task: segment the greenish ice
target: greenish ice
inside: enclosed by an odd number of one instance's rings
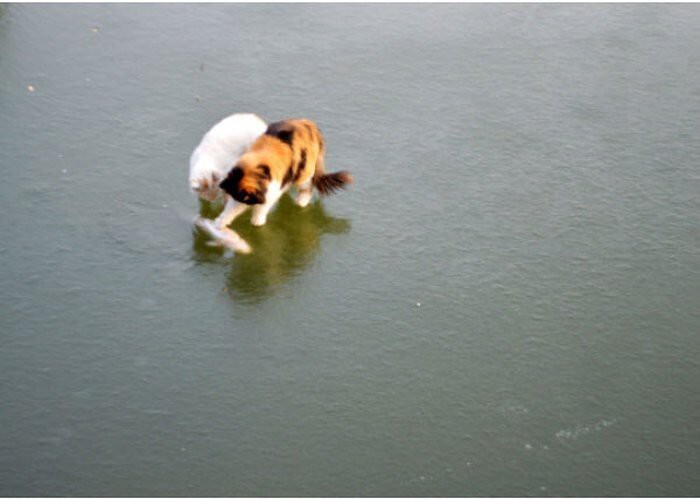
[[[359,496],[699,496],[700,480],[700,4],[17,4],[0,5],[0,496]],[[243,256],[213,246],[193,222],[198,214],[214,217],[221,208],[198,200],[188,190],[189,154],[215,122],[234,112],[255,112],[268,122],[301,117],[315,120],[326,138],[328,171],[349,170],[356,180],[348,189],[300,209],[287,194],[260,229],[244,214],[232,226],[254,249]]]

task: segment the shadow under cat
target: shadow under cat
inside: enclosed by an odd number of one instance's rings
[[[320,247],[321,236],[325,234],[340,234],[349,232],[351,225],[347,219],[331,217],[327,215],[321,202],[317,200],[304,208],[299,208],[288,194],[280,199],[277,207],[269,216],[266,224],[261,227],[251,226],[249,212],[238,218],[231,226],[252,248],[252,254],[237,254],[232,258],[224,260],[228,268],[226,275],[226,287],[231,298],[255,303],[271,296],[302,271],[312,262]],[[193,230],[193,247],[194,259],[201,263],[220,263],[222,255],[228,250],[221,247],[210,245],[211,237],[196,226]],[[200,200],[200,215],[213,220],[223,208]]]

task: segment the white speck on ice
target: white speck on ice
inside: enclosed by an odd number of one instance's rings
[[[617,421],[616,419],[608,420],[604,419],[593,424],[583,426],[579,425],[572,429],[562,429],[555,434],[556,437],[561,440],[566,439],[571,440],[575,440],[581,436],[590,434],[602,431],[603,429],[614,425]]]

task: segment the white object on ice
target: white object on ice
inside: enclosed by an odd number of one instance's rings
[[[211,236],[216,239],[217,243],[226,247],[238,253],[246,254],[251,253],[252,250],[248,243],[234,231],[226,227],[218,228],[215,223],[211,220],[200,217],[198,217],[195,222],[197,225]]]

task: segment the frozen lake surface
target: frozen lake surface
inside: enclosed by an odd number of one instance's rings
[[[700,5],[458,5],[273,5],[5,4],[0,6],[0,197],[2,205],[0,256],[0,494],[42,496],[697,496],[700,492],[700,97]],[[314,119],[326,136],[329,170],[349,169],[356,178],[350,189],[300,211],[287,196],[262,229],[242,217],[233,225],[255,250],[240,258],[211,247],[192,222],[201,207],[187,189],[188,156],[209,126],[232,112],[255,112],[269,122],[293,116]]]

